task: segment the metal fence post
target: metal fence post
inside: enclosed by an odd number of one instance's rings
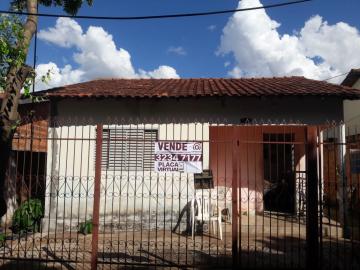
[[[307,269],[317,268],[319,260],[319,246],[318,237],[319,233],[318,224],[318,177],[317,142],[317,127],[313,126],[308,126],[307,129],[306,161],[307,169],[306,208],[306,265]]]
[[[347,195],[347,187],[348,187],[347,183],[346,162],[347,151],[346,136],[346,131],[345,124],[340,124],[338,128],[339,129],[338,149],[338,172],[339,170],[337,194],[339,205],[339,220],[343,230],[342,238],[350,238],[351,236],[350,228],[348,223],[350,219],[348,215],[349,203]]]
[[[238,152],[239,145],[239,141],[237,135],[235,127],[233,130],[233,140],[232,145],[233,143],[232,158],[232,260],[234,269],[239,263],[239,251],[238,244],[239,240],[238,221],[239,217],[238,206],[238,189],[239,185],[238,180],[238,158],[239,150]]]
[[[98,246],[99,224],[99,219],[100,197],[101,176],[102,150],[102,146],[103,132],[102,125],[98,123],[96,130],[96,150],[95,173],[94,193],[93,212],[93,216],[92,223],[93,221],[92,242],[91,267],[92,270],[97,270],[98,254]]]

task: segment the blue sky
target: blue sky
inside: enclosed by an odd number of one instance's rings
[[[236,28],[253,30],[246,26],[257,24],[256,20],[243,22],[241,17],[231,29],[227,37],[222,41],[223,29],[228,23],[232,14],[227,14],[204,17],[168,19],[169,20],[126,21],[76,20],[85,33],[90,25],[102,27],[104,31],[112,35],[116,48],[124,48],[131,56],[131,63],[136,73],[141,69],[147,71],[152,71],[163,65],[172,67],[180,77],[207,77],[304,75],[312,78],[311,73],[296,74],[296,68],[288,72],[288,68],[271,67],[263,71],[251,64],[243,65],[248,54],[257,59],[256,52],[264,48],[254,49],[246,47],[256,42],[261,42],[261,39],[247,40],[238,44],[244,47],[244,51],[232,43],[237,43],[238,39],[249,39],[241,35],[236,37]],[[285,34],[296,37],[307,21],[315,15],[321,15],[321,22],[327,21],[328,25],[333,26],[342,21],[354,29],[360,29],[360,21],[357,14],[360,9],[360,0],[316,0],[311,2],[290,6],[266,10],[266,16],[281,24],[276,30],[280,37]],[[78,14],[85,15],[120,16],[145,15],[194,12],[230,9],[238,8],[239,1],[229,0],[199,0],[195,1],[185,0],[94,0],[94,5],[90,7],[84,6]],[[55,63],[60,69],[69,64],[74,71],[81,65],[74,59],[73,54],[82,50],[73,44],[70,48],[62,47],[52,41],[43,38],[38,40],[37,64]],[[333,75],[337,72],[343,72],[348,66],[339,67],[320,53],[320,56],[314,55],[320,48],[310,48],[306,56],[317,64],[325,62],[330,66],[320,71],[314,70],[314,78],[321,79],[329,75]],[[51,18],[40,18],[39,30],[45,30],[55,25],[57,19]],[[40,12],[62,13],[61,9],[40,7]],[[261,0],[264,5],[282,2],[279,0]],[[248,5],[258,6],[258,0],[246,0]],[[9,1],[1,1],[0,8],[7,9]],[[246,16],[253,11],[239,13],[235,16]],[[358,35],[344,35],[350,40]],[[273,58],[264,57],[263,61],[272,61]],[[302,61],[293,60],[295,64],[302,65]],[[353,57],[357,57],[358,51],[353,51]],[[276,52],[276,48],[269,47],[270,51]],[[306,48],[305,42],[301,41],[301,46]],[[93,79],[94,75],[82,78]],[[335,49],[327,54],[337,53]],[[346,46],[346,50],[355,49]],[[360,60],[352,64],[360,64]],[[327,33],[329,40],[331,33]],[[285,59],[290,55],[284,55]]]

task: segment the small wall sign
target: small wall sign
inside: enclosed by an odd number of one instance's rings
[[[203,155],[202,148],[203,150],[202,142],[194,142],[172,141],[159,141],[155,143],[155,155],[154,170],[157,172],[172,172],[195,173],[202,173],[202,168]]]

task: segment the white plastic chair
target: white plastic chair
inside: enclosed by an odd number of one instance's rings
[[[191,204],[191,221],[192,235],[192,239],[194,239],[195,227],[196,222],[199,221],[204,221],[209,223],[209,233],[210,231],[210,224],[211,226],[212,224],[213,228],[214,235],[216,235],[215,225],[217,222],[220,239],[221,241],[222,239],[222,235],[221,214],[221,210],[218,206],[217,208],[217,212],[215,215],[211,210],[211,206],[209,198],[208,198],[204,196],[196,196],[192,199]]]

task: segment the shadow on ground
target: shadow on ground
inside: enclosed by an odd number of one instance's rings
[[[202,249],[204,250],[196,250],[189,246],[179,254],[174,250],[167,250],[156,253],[143,249],[139,250],[135,250],[136,254],[120,252],[99,252],[98,257],[99,269],[168,269],[172,268],[185,269],[233,269],[233,258],[229,252],[227,255],[216,255],[216,250]],[[261,269],[265,268],[282,269],[305,269],[306,265],[306,242],[295,237],[274,237],[247,242],[248,240],[243,237],[241,251],[238,258],[241,269]],[[322,246],[322,251],[320,255],[322,265],[321,269],[360,269],[360,259],[358,255],[358,250],[360,250],[360,243],[357,241],[323,239]],[[61,256],[57,256],[48,250],[44,250],[48,256],[49,262],[45,265],[36,260],[16,261],[5,260],[0,258],[0,270],[17,270],[36,269],[40,270],[51,269],[65,269],[69,270],[78,269],[90,269],[90,265],[82,262],[77,263],[69,262]]]
[[[7,262],[4,264],[0,266],[0,270],[26,270],[31,269],[44,270],[48,270],[52,269],[55,270],[66,269],[68,268],[63,268],[59,265],[60,266],[55,266],[51,263],[48,265],[43,264],[35,261],[27,260],[29,261],[23,261],[19,262],[15,261]]]

